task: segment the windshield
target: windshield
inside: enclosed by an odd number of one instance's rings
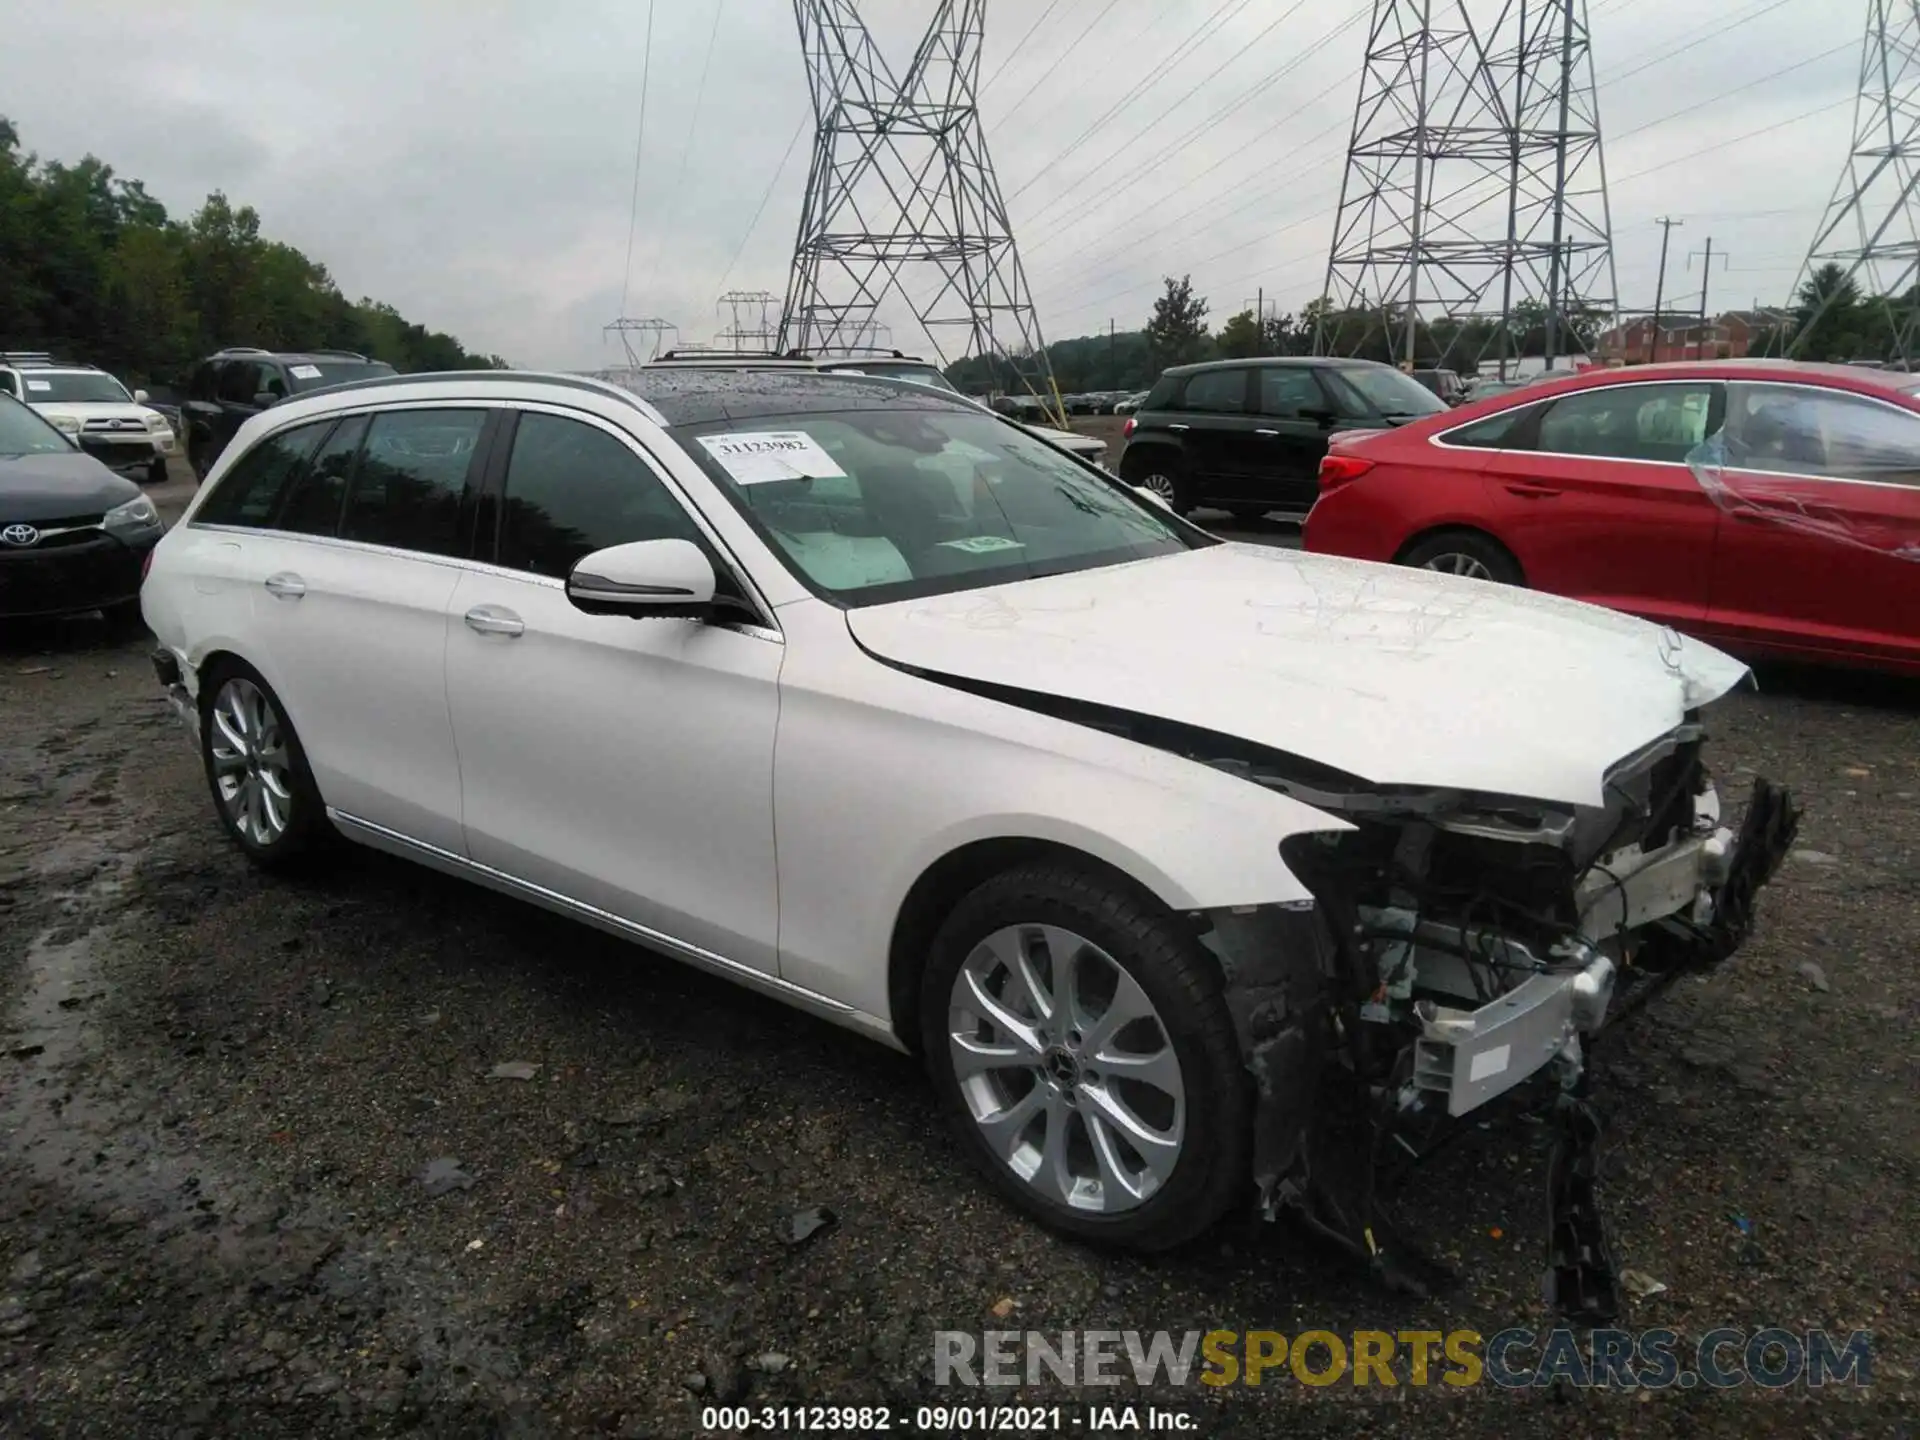
[[[332,385],[391,376],[396,373],[392,366],[383,362],[313,360],[289,363],[287,367],[295,393]]]
[[[960,393],[937,367],[921,362],[851,361],[826,367],[836,373],[856,373],[923,384],[952,393]]]
[[[1443,412],[1449,408],[1435,394],[1403,372],[1382,366],[1339,367],[1334,373],[1360,393],[1370,406],[1385,417],[1418,416]]]
[[[97,372],[49,372],[24,372],[25,398],[29,404],[64,403],[131,403],[131,396],[119,382],[109,375]]]
[[[0,392],[0,456],[17,456],[37,454],[71,453],[74,448],[60,432],[25,405]]]
[[[961,590],[1172,553],[1214,542],[1016,427],[981,413],[889,409],[770,417],[685,427],[683,444],[808,588],[843,605],[858,606]]]

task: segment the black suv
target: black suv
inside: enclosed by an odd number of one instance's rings
[[[1430,391],[1396,368],[1369,361],[1316,357],[1223,361],[1169,368],[1162,374],[1126,428],[1128,443],[1119,467],[1122,478],[1159,496],[1182,514],[1198,506],[1222,508],[1241,518],[1277,512],[1305,515],[1318,495],[1318,467],[1334,431],[1390,427],[1448,408]]]
[[[187,455],[197,477],[203,478],[239,427],[255,414],[295,394],[347,382],[395,375],[394,367],[347,350],[322,350],[294,353],[231,346],[202,361],[193,373],[183,411]]]

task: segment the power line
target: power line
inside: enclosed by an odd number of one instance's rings
[[[710,31],[697,86],[687,133],[682,149],[673,188],[670,192],[670,203],[677,205],[683,188],[690,154],[699,125],[699,121],[719,27],[727,0],[716,0],[713,23]],[[649,268],[659,243],[660,231],[656,226],[647,254]]]
[[[1013,57],[1017,57],[1024,49],[1027,43],[1058,6],[1062,0],[1050,0],[1034,23],[1015,45],[1010,53],[1008,58],[982,86],[980,93],[982,98],[1006,72],[1013,62]]]
[[[1857,43],[1848,41],[1815,55],[1786,66],[1651,121],[1642,124],[1612,137],[1615,142],[1658,126],[1724,100],[1732,96],[1841,53],[1857,50]]]
[[[1186,58],[1197,51],[1199,45],[1249,5],[1253,0],[1223,0],[1222,4],[1206,22],[1152,70],[1143,82],[1132,87],[1062,151],[1057,154],[1007,197],[1009,201],[1015,200],[1050,170],[1071,156],[1105,125],[1141,99]],[[1205,78],[1211,79],[1242,53],[1238,52]],[[1175,102],[1175,108],[1198,89],[1198,84]],[[1059,200],[1057,196],[1041,207],[1041,213]],[[1271,24],[1254,39],[1260,38],[1273,28]],[[1296,0],[1295,11],[1306,0]]]
[[[1736,17],[1708,21],[1639,54],[1648,57],[1642,64],[1633,65],[1634,56],[1623,63],[1633,67],[1616,72],[1600,83],[1600,89],[1612,85],[1673,59],[1736,28],[1784,6],[1793,0],[1764,0]],[[1675,43],[1680,37],[1700,37],[1680,46]]]
[[[716,289],[722,291],[755,231],[773,192],[786,168],[798,140],[812,117],[803,113],[763,193],[747,228],[721,276]]]
[[[1116,5],[1119,0],[1108,0],[1100,12],[1083,28],[1078,37],[1063,48],[1055,60],[1002,116],[1003,121],[1017,111],[1074,52],[1077,47],[1099,24]]]
[[[1660,163],[1612,180],[1612,185],[1617,186],[1643,177],[1758,136],[1776,131],[1852,103],[1856,97],[1850,94],[1837,100],[1774,123],[1755,129],[1688,153],[1673,157]]]
[[[632,255],[637,222],[641,169],[643,154],[655,0],[648,0],[644,47],[639,121],[633,169],[629,224],[623,273],[620,316],[625,318],[630,287]]]

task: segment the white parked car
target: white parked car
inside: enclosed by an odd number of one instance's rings
[[[96,367],[57,361],[45,353],[10,352],[0,355],[0,389],[27,404],[75,442],[80,449],[125,477],[154,485],[165,481],[167,459],[177,443],[168,419],[147,405],[145,390],[130,392],[116,378]]]
[[[1615,612],[1451,576],[1222,542],[975,405],[924,386],[821,373],[643,369],[626,389],[581,378],[486,372],[373,381],[291,399],[246,423],[154,558],[142,597],[162,679],[195,729],[221,824],[262,865],[300,860],[335,833],[574,916],[923,1057],[966,1147],[1002,1193],[1064,1231],[1152,1248],[1189,1238],[1245,1197],[1299,1209],[1356,1252],[1389,1245],[1351,1160],[1355,1134],[1419,1136],[1548,1069],[1565,1085],[1569,1153],[1584,1154],[1581,1039],[1604,1021],[1617,979],[1666,977],[1725,958],[1794,829],[1791,801],[1762,782],[1736,839],[1702,767],[1699,710],[1741,680],[1744,667],[1712,649]],[[1605,1254],[1579,1183],[1557,1186],[1575,1289]]]

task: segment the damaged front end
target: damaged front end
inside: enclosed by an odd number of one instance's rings
[[[1546,1070],[1554,1083],[1548,1298],[1570,1317],[1599,1324],[1619,1313],[1619,1290],[1594,1192],[1598,1119],[1587,1100],[1591,1037],[1680,975],[1716,965],[1739,947],[1752,922],[1754,898],[1791,845],[1799,814],[1784,790],[1757,779],[1738,835],[1723,825],[1718,796],[1700,759],[1702,728],[1693,719],[1608,771],[1604,807],[1571,807],[1452,791],[1380,789],[1287,757],[1240,754],[1211,761],[1353,823],[1352,831],[1300,835],[1283,844],[1284,857],[1315,898],[1313,904],[1214,913],[1206,939],[1221,959],[1241,1043],[1258,1090],[1254,1169],[1267,1215],[1290,1211],[1319,1233],[1365,1259],[1387,1283],[1423,1290],[1422,1260],[1385,1226],[1375,1198],[1381,1181],[1428,1153],[1454,1122]]]

